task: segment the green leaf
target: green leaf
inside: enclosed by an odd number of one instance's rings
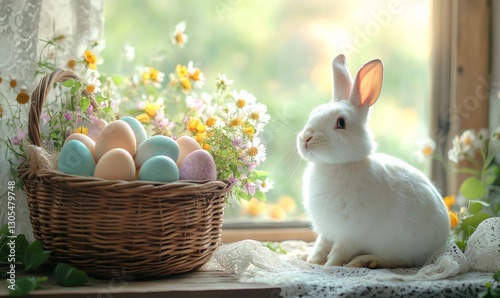
[[[237,197],[248,201],[249,200],[253,197],[249,194],[241,190],[240,189],[237,193]]]
[[[71,87],[75,84],[75,80],[73,79],[69,79],[61,84],[66,87]]]
[[[45,263],[50,256],[51,251],[43,251],[43,244],[40,240],[36,240],[28,246],[24,255],[24,264],[27,271],[31,270],[35,270]]]
[[[80,100],[80,105],[81,111],[83,111],[87,110],[87,109],[90,105],[90,99],[85,97]]]
[[[3,225],[0,229],[0,235],[9,234],[9,229],[7,224]]]
[[[488,205],[488,204],[484,202],[476,200],[471,200],[469,203],[469,208],[468,210],[470,214],[475,214],[480,211],[482,210],[485,205],[484,205],[485,203],[487,207]]]
[[[25,253],[29,244],[27,240],[26,239],[25,235],[21,234],[19,235],[17,235],[15,240],[16,246],[16,256],[19,261],[24,262],[25,258]]]
[[[456,241],[455,243],[459,248],[462,252],[464,252],[466,248],[466,243],[463,241]]]
[[[462,230],[464,234],[464,239],[467,239],[474,231],[481,222],[491,217],[490,214],[487,213],[483,211],[481,211],[473,215],[462,220],[461,227]]]
[[[100,110],[106,113],[109,114],[113,111],[111,107],[106,107],[104,108],[103,108]]]
[[[481,180],[476,177],[468,177],[462,184],[460,188],[460,191],[465,198],[471,200],[478,199],[484,196],[486,193],[485,187],[481,181]]]
[[[82,286],[86,284],[89,280],[88,275],[84,272],[64,263],[59,263],[56,267],[54,271],[54,276],[57,284],[66,287],[71,287]]]
[[[267,199],[266,195],[264,195],[266,194],[260,191],[257,191],[254,195],[254,197],[261,201],[266,201]]]
[[[262,180],[268,177],[269,175],[269,173],[265,171],[259,170],[254,170],[253,174],[254,173],[256,175],[257,179],[261,179]]]
[[[12,296],[24,296],[30,293],[31,291],[39,289],[42,283],[47,281],[49,279],[46,277],[37,277],[32,276],[28,277],[16,279],[14,289],[9,288],[9,295]]]
[[[112,75],[112,79],[115,84],[115,85],[120,86],[124,81],[123,77],[121,76],[114,75],[113,77]]]
[[[497,270],[493,275],[493,279],[496,281],[500,282],[500,270]]]
[[[499,175],[500,175],[500,168],[496,165],[492,165],[485,171],[485,175],[484,184],[486,185],[490,185],[494,183]]]

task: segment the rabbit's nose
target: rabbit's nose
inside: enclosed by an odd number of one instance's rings
[[[303,141],[304,139],[307,143],[308,142],[312,139],[313,133],[314,132],[310,129],[307,129],[303,131],[302,135]]]

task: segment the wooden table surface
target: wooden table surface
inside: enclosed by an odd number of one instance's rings
[[[168,277],[161,279],[138,281],[114,279],[116,280],[95,280],[91,283],[85,286],[72,288],[58,286],[51,280],[43,284],[42,288],[32,292],[30,297],[110,297],[116,298],[143,297],[153,298],[158,297],[235,297],[239,298],[250,297],[279,297],[280,289],[265,284],[249,283],[240,283],[237,278],[226,272],[222,271],[196,271],[196,272]],[[3,285],[0,289],[0,296],[4,297],[9,294]],[[5,285],[4,280],[0,284]]]

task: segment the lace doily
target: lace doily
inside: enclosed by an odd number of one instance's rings
[[[76,1],[56,0],[2,0],[0,7],[0,79],[0,102],[2,109],[0,120],[0,179],[0,196],[5,191],[8,181],[14,180],[9,161],[16,162],[16,158],[6,145],[8,139],[14,137],[20,130],[26,132],[28,120],[29,103],[21,105],[16,102],[16,97],[22,89],[29,94],[34,90],[40,78],[36,76],[37,63],[45,42],[57,36],[65,36],[59,40],[60,44],[66,51],[58,54],[57,66],[65,68],[68,59],[78,59],[93,40],[100,40],[103,27],[103,0]],[[16,231],[29,236],[32,235],[27,204],[25,196],[19,184],[16,188]],[[0,212],[0,225],[7,222],[7,212]],[[1,196],[0,203],[2,210],[6,210],[6,200],[7,196]],[[11,80],[15,80],[16,84],[11,84]]]
[[[234,274],[243,282],[267,283],[281,288],[281,297],[335,297],[339,296],[360,297],[474,297],[485,289],[484,285],[492,280],[492,272],[500,269],[500,218],[489,218],[481,224],[471,238],[465,255],[454,243],[434,254],[422,268],[396,269],[382,269],[374,270],[363,268],[327,267],[306,263],[304,259],[312,248],[312,244],[295,241],[282,243],[283,247],[289,252],[285,255],[276,254],[258,242],[247,240],[221,246],[215,252],[212,258],[203,268],[208,269],[222,269]]]

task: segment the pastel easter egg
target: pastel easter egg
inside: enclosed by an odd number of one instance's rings
[[[132,129],[125,121],[119,120],[115,120],[107,125],[101,132],[98,137],[96,141],[95,148],[95,154],[98,161],[104,154],[112,149],[117,148],[121,148],[126,150],[133,157],[136,151],[136,141],[134,133]]]
[[[129,124],[133,131],[136,138],[136,146],[140,145],[143,141],[147,139],[147,133],[144,127],[140,121],[133,117],[127,116],[121,119],[121,120],[127,122],[125,123]]]
[[[199,149],[192,152],[185,157],[179,169],[180,175],[180,180],[217,180],[217,174],[215,162],[213,158],[210,153],[203,149]]]
[[[57,167],[59,172],[60,171],[64,173],[69,174],[84,176],[92,176],[94,172],[95,166],[95,161],[93,156],[91,152],[83,142],[76,140],[71,140],[64,144],[59,154]]]
[[[152,157],[162,155],[170,157],[174,161],[178,159],[179,153],[179,146],[173,139],[163,135],[156,135],[147,139],[138,146],[135,158],[136,168],[141,168],[146,161]]]
[[[193,138],[189,136],[181,136],[175,141],[178,143],[180,151],[179,156],[176,162],[178,166],[180,166],[185,157],[192,152],[201,148],[200,144]]]
[[[105,153],[99,160],[95,168],[94,175],[96,177],[111,180],[123,180],[130,181],[134,180],[136,171],[134,162],[129,152],[122,148],[114,148]]]
[[[138,180],[150,181],[159,182],[173,182],[179,180],[179,171],[177,166],[174,160],[167,156],[162,155],[158,155],[150,158],[143,164],[139,171]]]
[[[103,129],[108,125],[107,121],[106,121],[102,119],[95,119],[91,124],[89,128],[88,135],[89,137],[95,141],[96,141],[98,136]]]
[[[70,141],[73,140],[77,140],[81,142],[89,149],[93,156],[95,161],[96,161],[95,154],[95,141],[86,135],[81,133],[73,133],[65,140],[65,144]]]

